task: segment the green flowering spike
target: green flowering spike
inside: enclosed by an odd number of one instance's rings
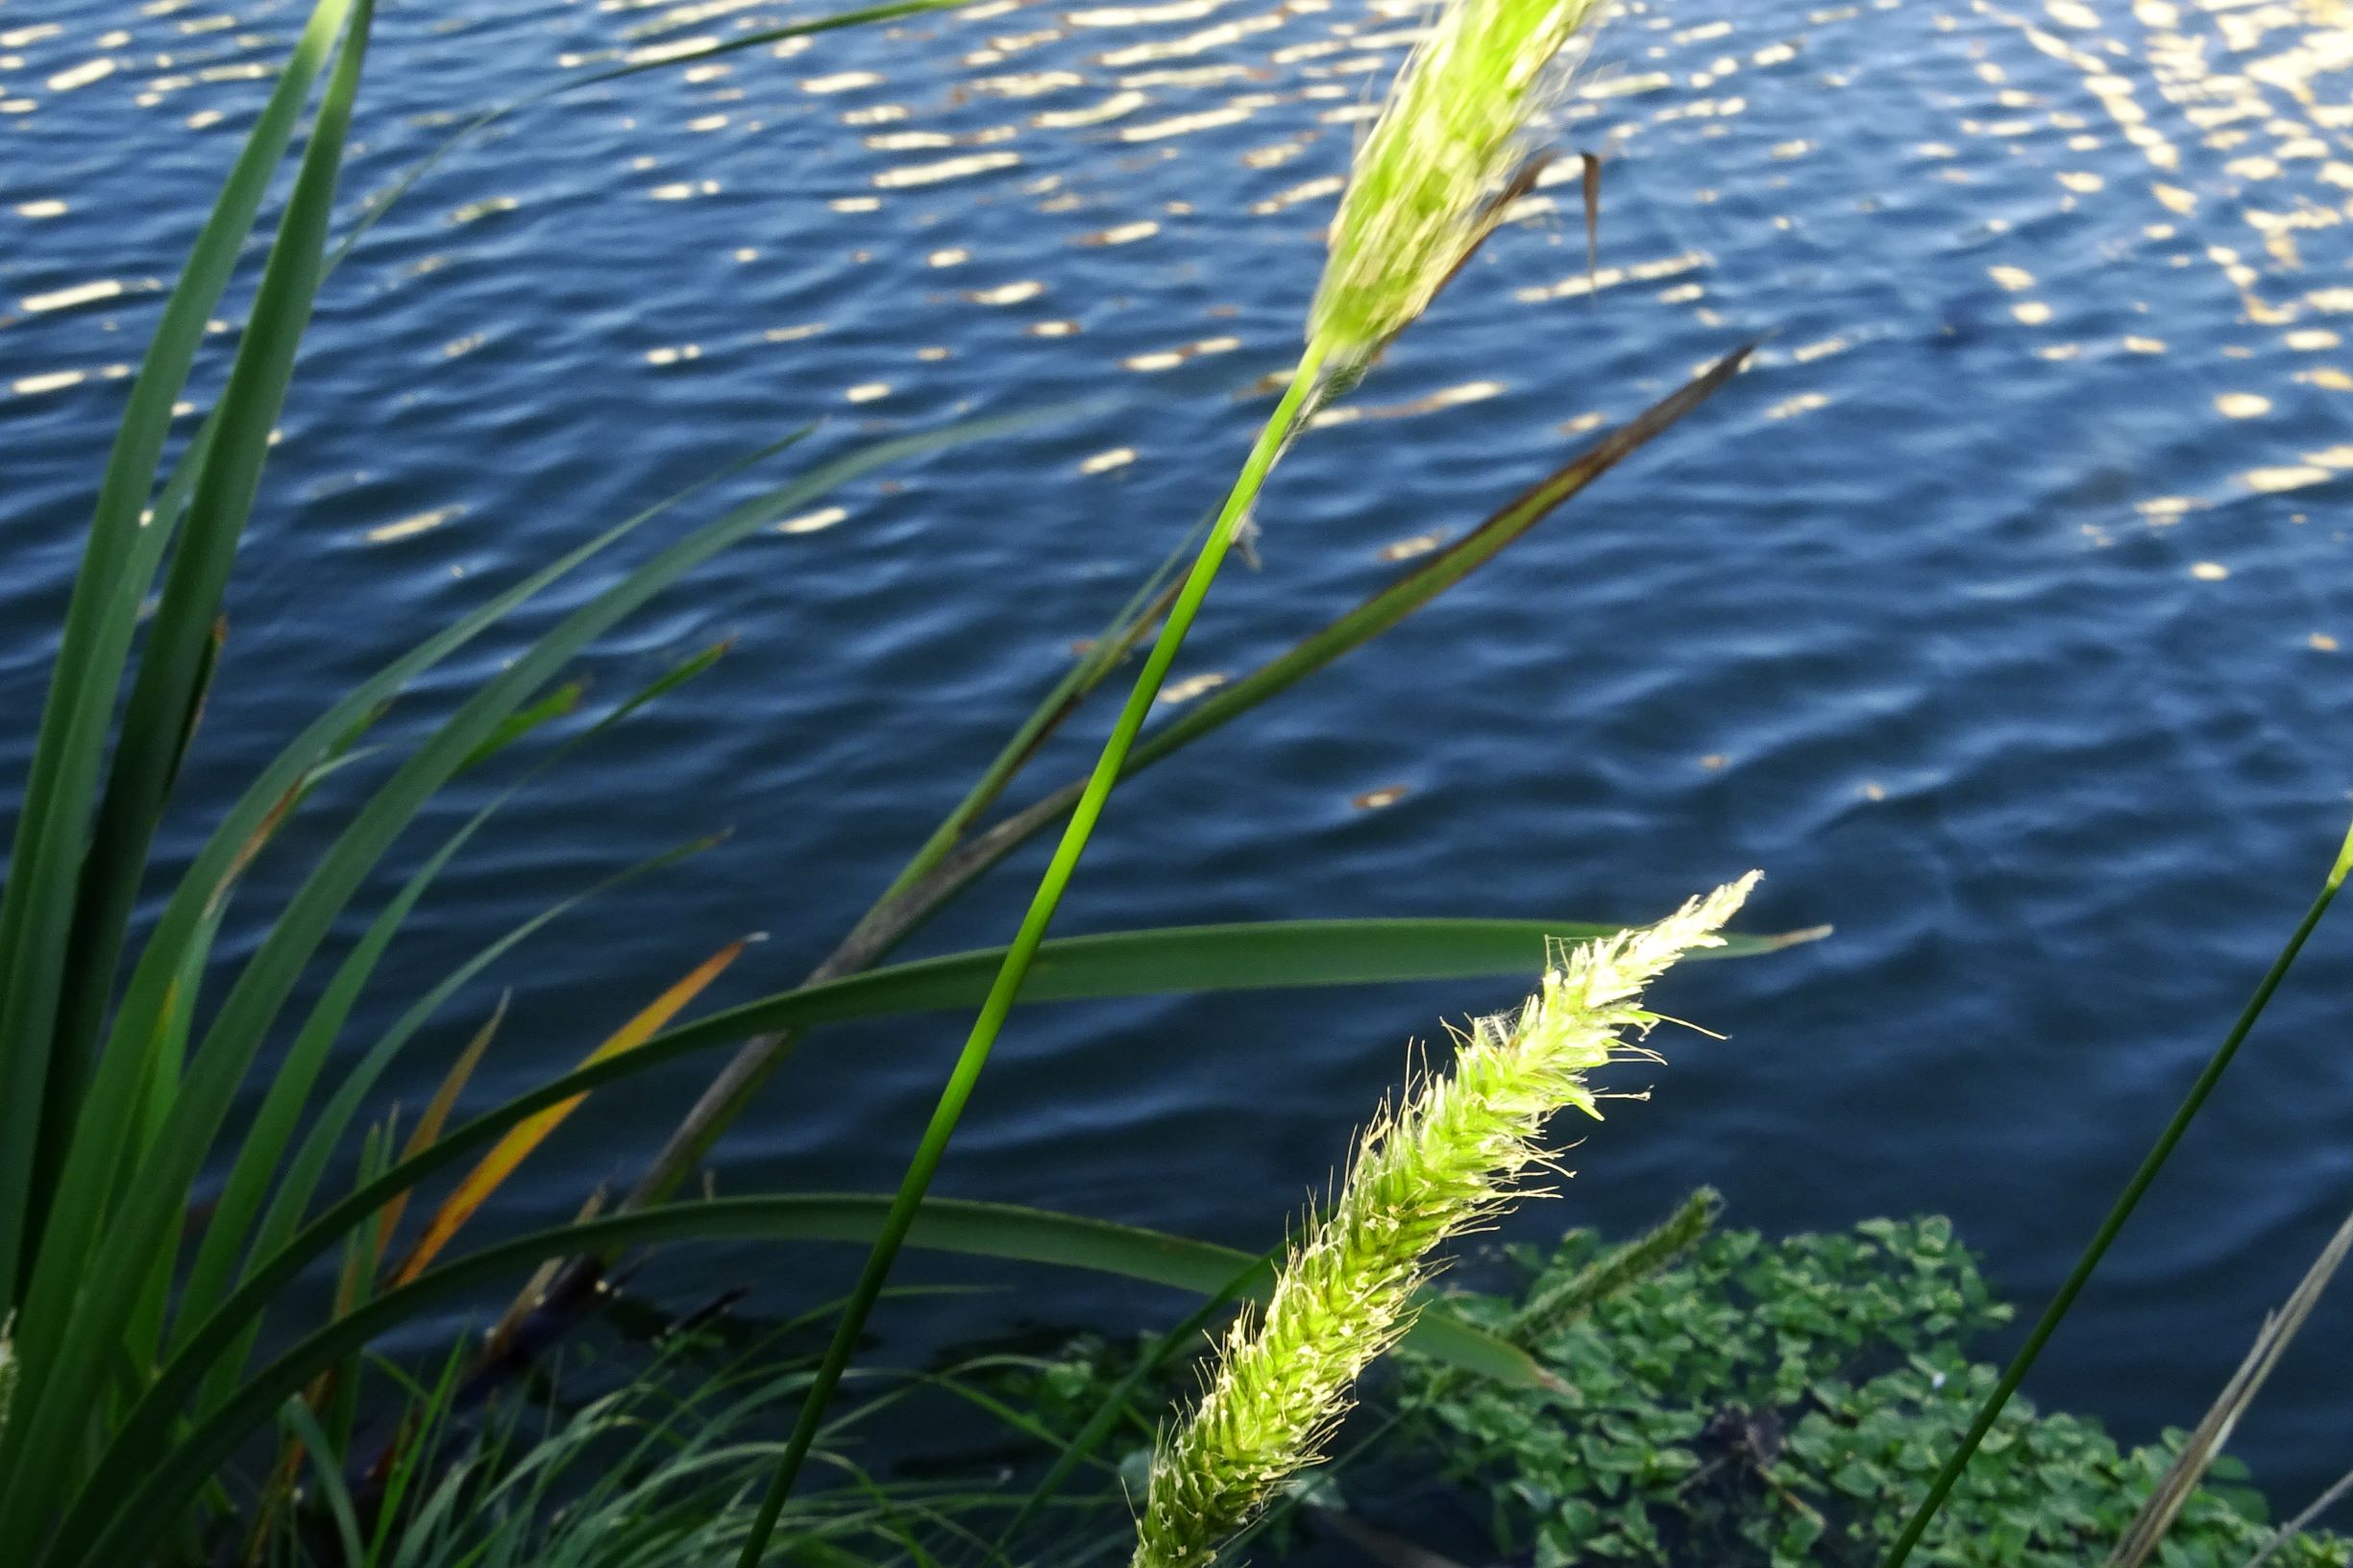
[[[1643,987],[1691,948],[1721,944],[1716,930],[1738,909],[1757,878],[1753,872],[1649,927],[1558,950],[1537,992],[1517,1014],[1483,1019],[1458,1035],[1454,1069],[1423,1079],[1401,1109],[1369,1127],[1336,1201],[1310,1220],[1292,1246],[1262,1312],[1237,1320],[1199,1405],[1155,1457],[1132,1568],[1204,1568],[1294,1472],[1315,1461],[1361,1370],[1410,1328],[1417,1290],[1435,1271],[1429,1255],[1441,1241],[1494,1215],[1525,1188],[1522,1177],[1551,1164],[1540,1139],[1546,1121],[1566,1107],[1600,1115],[1584,1075],[1611,1061],[1645,1053],[1633,1041],[1658,1020],[1637,1004]]]
[[[1343,377],[1370,362],[1389,339],[1418,315],[1496,225],[1508,202],[1531,184],[1535,169],[1528,129],[1562,78],[1554,61],[1599,8],[1602,0],[1449,0],[1428,36],[1409,61],[1355,160],[1351,181],[1331,232],[1329,260],[1309,316],[1310,359]]]
[[[1510,1337],[1517,1343],[1533,1346],[1590,1312],[1595,1306],[1666,1267],[1706,1237],[1723,1211],[1723,1198],[1713,1188],[1698,1188],[1667,1220],[1641,1237],[1611,1249],[1570,1276],[1533,1293],[1510,1322]]]

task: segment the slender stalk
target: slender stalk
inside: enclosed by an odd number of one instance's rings
[[[1954,1454],[1946,1462],[1890,1551],[1883,1568],[1901,1568],[1980,1445],[2213,1090],[2338,894],[2353,865],[2353,829],[2348,834],[2320,892],[2255,990],[2224,1041],[2213,1055],[2160,1137],[2147,1153],[2061,1287],[1978,1412]]]
[[[738,1558],[740,1568],[757,1568],[837,1386],[973,1090],[1119,774],[1203,601],[1318,382],[1320,359],[1311,346],[1241,468],[1239,476],[1173,605],[1106,744],[957,1062],[810,1387],[797,1424]]]
[[[2353,1245],[2353,1216],[2342,1222],[2278,1310],[2267,1313],[2247,1353],[2143,1504],[2140,1510],[2106,1560],[2105,1568],[2142,1568],[2156,1556],[2182,1510],[2200,1486],[2288,1348],[2296,1338]]]
[[[2349,1472],[2335,1482],[2308,1507],[2279,1529],[2244,1568],[2261,1568],[2292,1539],[2301,1533],[2331,1507],[2353,1494],[2353,1472]]]

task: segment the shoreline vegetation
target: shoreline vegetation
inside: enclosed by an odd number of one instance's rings
[[[1574,919],[1298,919],[1056,936],[1048,928],[1120,781],[1260,707],[1431,603],[1739,377],[1740,345],[1288,650],[1168,717],[1154,699],[1231,550],[1247,545],[1269,476],[1317,410],[1354,391],[1542,177],[1556,100],[1605,10],[1591,0],[1441,0],[1352,161],[1291,373],[1218,510],[1172,547],[807,980],[744,1005],[688,1016],[748,943],[725,938],[559,1077],[486,1107],[470,1081],[509,1020],[482,998],[497,966],[587,899],[719,848],[697,837],[502,932],[378,1028],[377,967],[476,835],[639,713],[737,651],[713,645],[617,702],[593,702],[571,670],[584,651],[731,547],[864,479],[1057,418],[1018,409],[867,442],[798,429],[595,535],[394,659],[319,714],[227,804],[178,797],[231,637],[220,611],[290,398],[314,301],[380,216],[471,137],[557,93],[791,39],[952,10],[961,0],[907,0],[628,58],[475,116],[333,236],[376,19],[373,0],[316,0],[157,319],[98,484],[0,885],[0,1538],[27,1568],[283,1564],[287,1568],[861,1568],[1083,1564],[1213,1568],[1321,1530],[1389,1568],[1454,1568],[1346,1499],[1413,1492],[1433,1473],[1485,1518],[1482,1562],[1900,1566],[1917,1546],[1941,1564],[2342,1568],[2349,1547],[2306,1514],[2275,1529],[2222,1449],[2353,1240],[2340,1233],[2197,1428],[2127,1452],[2071,1416],[2037,1416],[2012,1398],[2273,995],[2353,865],[2352,835],[2302,922],[2005,1372],[1969,1362],[1966,1343],[2005,1317],[1943,1221],[1884,1222],[1780,1242],[1713,1230],[1721,1201],[1697,1192],[1656,1232],[1611,1249],[1577,1232],[1499,1294],[1440,1289],[1445,1259],[1556,1165],[1547,1127],[1565,1110],[1597,1116],[1628,1063],[1655,1066],[1645,989],[1682,958],[1763,959],[1828,932],[1726,933],[1756,872],[1645,925]],[[968,1099],[1018,1003],[1501,976],[1535,984],[1522,1010],[1470,1022],[1376,1115],[1330,1198],[1262,1256],[1092,1218],[929,1194]],[[697,1195],[693,1179],[730,1125],[813,1036],[935,1010],[976,1017],[895,1192]],[[898,1298],[902,1249],[1095,1271],[1189,1292],[1196,1310],[1131,1352],[993,1353],[913,1373],[867,1364],[870,1316]],[[727,1299],[652,1323],[584,1401],[566,1387],[591,1324],[626,1334],[627,1286],[663,1248],[718,1238],[866,1248],[857,1286],[747,1342]],[[625,1194],[593,1194],[571,1223],[480,1243],[473,1225],[584,1098],[667,1067],[710,1074],[702,1098]],[[401,749],[374,726],[423,675],[594,562],[600,583]],[[907,961],[895,949],[1017,847],[1059,826],[1060,843],[1007,946]],[[860,1459],[871,1434],[942,1400],[1018,1451],[918,1478]],[[1089,774],[1041,791],[1024,775],[1041,747],[1132,666],[1132,687]],[[386,894],[382,870],[452,780],[487,773],[502,788]],[[434,1367],[378,1360],[384,1337],[448,1311],[482,1318]],[[410,1117],[379,1093],[411,1050],[441,1049],[441,1089]],[[197,811],[211,830],[185,867],[154,864],[161,824]],[[287,163],[294,167],[250,299],[232,289]],[[291,894],[268,911],[240,900],[246,871],[266,855]],[[225,351],[227,378],[190,434],[180,400]],[[707,490],[788,471],[710,516]],[[1582,187],[1591,247],[1601,166],[1587,158]]]

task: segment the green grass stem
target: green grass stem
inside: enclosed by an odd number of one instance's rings
[[[1301,360],[1282,400],[1261,431],[1156,640],[1089,780],[959,1057],[817,1373],[739,1559],[740,1568],[756,1567],[902,1244],[1107,801],[1181,647],[1222,565],[1317,385],[1319,362],[1312,351]]]
[[[2225,1040],[2207,1063],[2174,1115],[2124,1188],[2068,1277],[1977,1413],[1955,1452],[1945,1463],[1889,1552],[1883,1568],[1901,1568],[1994,1424],[2037,1360],[2239,1050],[2353,869],[2353,829],[2349,831],[2320,892],[2255,990]]]

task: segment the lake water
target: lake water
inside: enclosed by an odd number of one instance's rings
[[[1518,1231],[1640,1224],[1703,1180],[1726,1189],[1734,1221],[1777,1231],[1947,1211],[2012,1299],[2039,1305],[2223,1030],[2328,866],[2353,792],[2353,562],[2345,529],[2353,403],[2353,15],[2340,2],[1667,0],[1623,11],[1564,113],[1563,144],[1609,151],[1595,290],[1572,181],[1523,211],[1332,424],[1298,446],[1262,509],[1263,569],[1228,575],[1177,674],[1242,671],[1399,573],[1400,544],[1463,530],[1520,486],[1750,335],[1769,341],[1727,393],[1403,629],[1120,793],[1059,928],[1399,913],[1643,919],[1751,864],[1769,870],[1753,927],[1836,923],[1833,941],[1677,977],[1664,1005],[1729,1035],[1663,1039],[1669,1064],[1581,1147],[1568,1199],[1523,1214]],[[795,981],[894,871],[1064,663],[1220,492],[1289,356],[1356,124],[1411,37],[1412,8],[1347,0],[1183,0],[1129,7],[1011,4],[633,78],[533,108],[450,161],[399,206],[326,289],[232,603],[229,651],[166,857],[329,696],[567,543],[809,419],[827,442],[1074,397],[1104,399],[1075,419],[899,470],[737,550],[583,663],[608,698],[724,635],[731,658],[531,793],[445,883],[375,993],[377,1022],[505,925],[665,845],[731,826],[725,847],[589,906],[506,968],[514,1000],[484,1081],[510,1091],[551,1073],[727,938],[768,933],[713,994],[733,1000]],[[158,300],[302,14],[289,5],[0,0],[0,766],[13,791],[105,443]],[[1040,1009],[1016,1017],[941,1185],[1264,1245],[1438,1018],[1510,1001],[1510,982]],[[2135,1438],[2194,1418],[2353,1198],[2353,932],[2325,929],[2031,1385]],[[471,112],[629,51],[772,24],[797,12],[730,0],[686,7],[453,1],[387,9],[371,57],[344,219]],[[890,1186],[966,1023],[944,1016],[831,1032],[806,1046],[724,1150],[724,1189]],[[2306,1334],[2238,1444],[2291,1507],[2346,1467],[2348,1286]],[[692,1071],[594,1107],[525,1181],[513,1220],[558,1218],[650,1150],[698,1086]],[[913,952],[1003,941],[1043,854],[1035,846],[923,933]],[[744,1278],[779,1311],[833,1277],[748,1247],[663,1264],[657,1290]],[[1084,1316],[1128,1299],[1083,1279],[1008,1274],[1022,1293],[958,1304],[959,1327]],[[497,1000],[481,986],[441,1022],[400,1087],[410,1105]],[[386,722],[396,739],[493,668],[512,642],[457,660]],[[331,798],[258,874],[248,907],[266,910],[334,817]],[[1103,714],[1050,749],[1031,789],[1084,766]],[[427,834],[486,798],[488,778],[452,792]]]

